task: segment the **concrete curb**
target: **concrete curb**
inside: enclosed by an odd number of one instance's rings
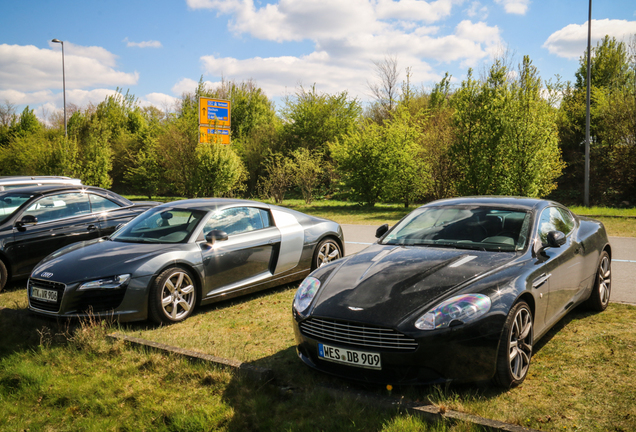
[[[240,375],[245,376],[253,380],[261,382],[268,382],[274,380],[274,374],[271,369],[263,368],[235,360],[226,359],[190,350],[183,349],[155,342],[116,333],[106,336],[115,340],[122,340],[133,345],[171,353],[183,356],[191,360],[208,362],[218,366],[230,368]]]
[[[431,404],[421,405],[406,403],[396,398],[353,392],[345,390],[329,388],[328,391],[339,397],[346,396],[359,400],[363,400],[388,409],[399,407],[413,415],[417,416],[430,423],[442,421],[463,422],[469,422],[491,431],[512,432],[541,432],[541,431],[473,415],[440,408]],[[275,377],[274,372],[270,369],[255,366],[235,360],[227,359],[167,345],[121,334],[114,333],[107,336],[114,340],[121,340],[133,345],[184,356],[192,360],[208,362],[220,367],[227,367],[242,375],[259,382],[272,382]]]

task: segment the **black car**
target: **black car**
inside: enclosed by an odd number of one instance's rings
[[[114,193],[104,189],[79,185],[44,185],[40,186],[18,188],[0,192],[0,291],[9,280],[28,276],[35,265],[46,256],[58,249],[74,242],[107,236],[114,232],[117,225],[125,223],[146,210],[158,204],[154,202],[134,203]]]
[[[611,248],[602,222],[573,215],[566,207],[551,201],[523,198],[475,197],[437,201],[416,209],[389,230],[386,224],[377,230],[378,242],[357,254],[323,266],[308,276],[298,289],[293,305],[293,319],[298,356],[309,366],[334,375],[377,383],[407,384],[455,381],[477,381],[493,379],[503,387],[518,385],[527,375],[534,344],[570,310],[582,303],[599,312],[608,306],[611,288]]]
[[[185,200],[160,205],[137,217],[110,237],[76,243],[51,254],[34,268],[28,284],[29,309],[36,313],[54,317],[113,317],[121,321],[134,321],[149,318],[158,323],[172,323],[184,320],[191,315],[197,306],[235,297],[304,278],[312,270],[339,258],[344,252],[344,240],[341,227],[335,222],[273,205],[246,200],[216,198]]]

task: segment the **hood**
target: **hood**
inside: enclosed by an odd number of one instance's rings
[[[340,266],[328,274],[327,280],[321,280],[322,286],[315,301],[311,315],[395,327],[411,314],[425,307],[433,307],[446,295],[463,285],[478,280],[484,275],[514,260],[518,256],[511,252],[492,252],[415,246],[373,245],[359,253],[343,260]]]
[[[152,243],[134,243],[120,242],[103,239],[99,239],[83,242],[79,242],[61,249],[48,256],[36,266],[30,276],[41,279],[43,271],[54,274],[48,278],[52,281],[69,284],[75,282],[128,273],[133,274],[137,268],[152,258],[169,251],[183,248],[183,244],[172,245]]]

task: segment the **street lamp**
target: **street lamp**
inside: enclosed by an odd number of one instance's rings
[[[62,52],[63,74],[63,89],[64,111],[64,121],[65,139],[67,136],[67,121],[66,108],[65,87],[65,77],[64,56],[64,46],[63,42],[58,39],[51,39],[53,40],[50,42],[56,43],[60,43],[62,46]]]
[[[584,182],[584,206],[589,208],[590,166],[590,105],[591,83],[591,30],[592,8],[592,0],[589,0],[588,19],[588,30],[587,53],[587,72],[586,105],[586,127],[585,150]]]

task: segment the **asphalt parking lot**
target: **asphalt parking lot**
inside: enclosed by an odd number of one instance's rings
[[[610,237],[610,242],[612,249],[612,285],[611,302],[636,304],[636,279],[634,275],[636,271],[636,238],[626,237]],[[348,255],[358,252],[365,248],[376,240],[375,233],[377,226],[345,224],[342,225],[345,238],[345,253]]]

